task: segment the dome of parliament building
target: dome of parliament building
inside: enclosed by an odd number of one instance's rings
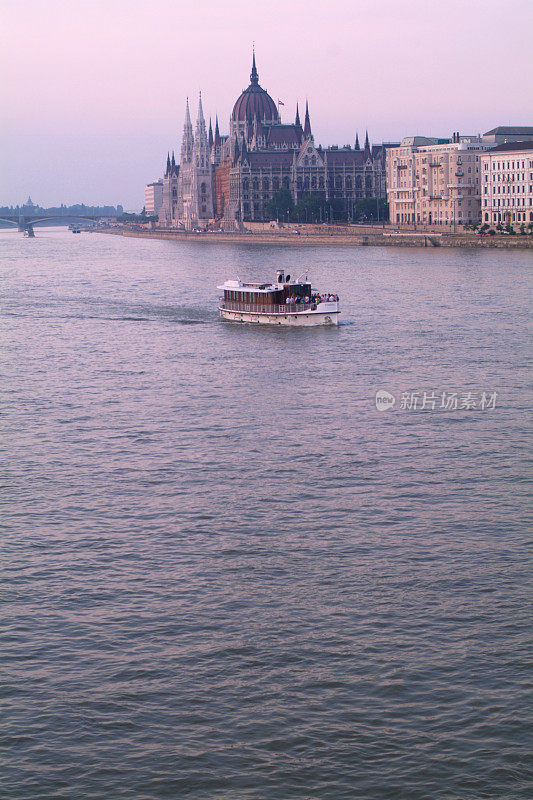
[[[250,77],[251,82],[248,88],[243,91],[235,103],[232,113],[232,120],[235,122],[252,122],[257,117],[258,122],[269,121],[279,121],[278,111],[275,103],[268,93],[259,84],[258,73],[256,67],[254,53],[253,60],[252,69]]]

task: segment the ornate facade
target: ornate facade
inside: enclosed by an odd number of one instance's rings
[[[265,221],[269,219],[267,204],[279,189],[288,189],[296,205],[306,195],[316,196],[328,217],[327,210],[350,214],[356,201],[366,197],[384,198],[386,194],[385,181],[385,145],[370,145],[368,134],[361,149],[357,135],[354,146],[321,148],[315,144],[307,102],[302,126],[297,105],[294,124],[283,124],[275,102],[260,85],[254,53],[249,85],[235,102],[229,122],[229,136],[221,136],[217,118],[213,135],[211,122],[207,133],[200,99],[196,129],[194,136],[187,103],[179,169],[173,158],[167,157],[167,167],[163,182],[163,203],[158,223],[165,227],[176,226],[188,229],[209,224],[220,224],[226,228],[235,228],[247,221]]]

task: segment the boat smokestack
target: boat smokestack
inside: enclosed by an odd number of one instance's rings
[[[284,269],[280,269],[278,270],[277,271],[277,282],[281,284],[285,282],[285,274]]]

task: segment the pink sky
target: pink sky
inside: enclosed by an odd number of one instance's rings
[[[143,184],[160,176],[169,147],[179,152],[186,94],[190,96],[194,117],[200,88],[206,114],[218,113],[222,132],[226,132],[232,104],[249,81],[252,40],[255,44],[261,86],[285,103],[281,110],[284,121],[292,120],[296,102],[309,98],[314,140],[325,145],[351,143],[368,128],[372,142],[397,140],[412,133],[447,136],[454,130],[473,134],[501,124],[533,125],[532,58],[533,0],[394,0],[319,0],[269,0],[263,3],[240,0],[24,0],[4,6],[2,28],[4,115],[0,204],[22,203],[30,192],[34,201],[46,205],[63,202],[122,203],[129,209],[143,206]]]

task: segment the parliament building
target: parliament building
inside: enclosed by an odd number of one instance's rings
[[[315,195],[327,221],[335,213],[351,218],[355,203],[364,198],[386,198],[386,145],[369,145],[368,132],[361,148],[357,135],[354,146],[324,148],[315,144],[307,102],[302,126],[298,106],[293,124],[282,123],[277,104],[260,85],[254,53],[249,85],[236,100],[230,118],[228,135],[221,135],[217,117],[214,132],[210,121],[207,128],[200,95],[196,125],[194,131],[187,102],[179,166],[174,155],[168,155],[163,183],[163,196],[159,216],[159,227],[177,227],[189,230],[216,225],[228,230],[240,228],[247,221],[269,221],[268,204],[278,190],[285,189],[291,193],[295,206],[306,195]]]

